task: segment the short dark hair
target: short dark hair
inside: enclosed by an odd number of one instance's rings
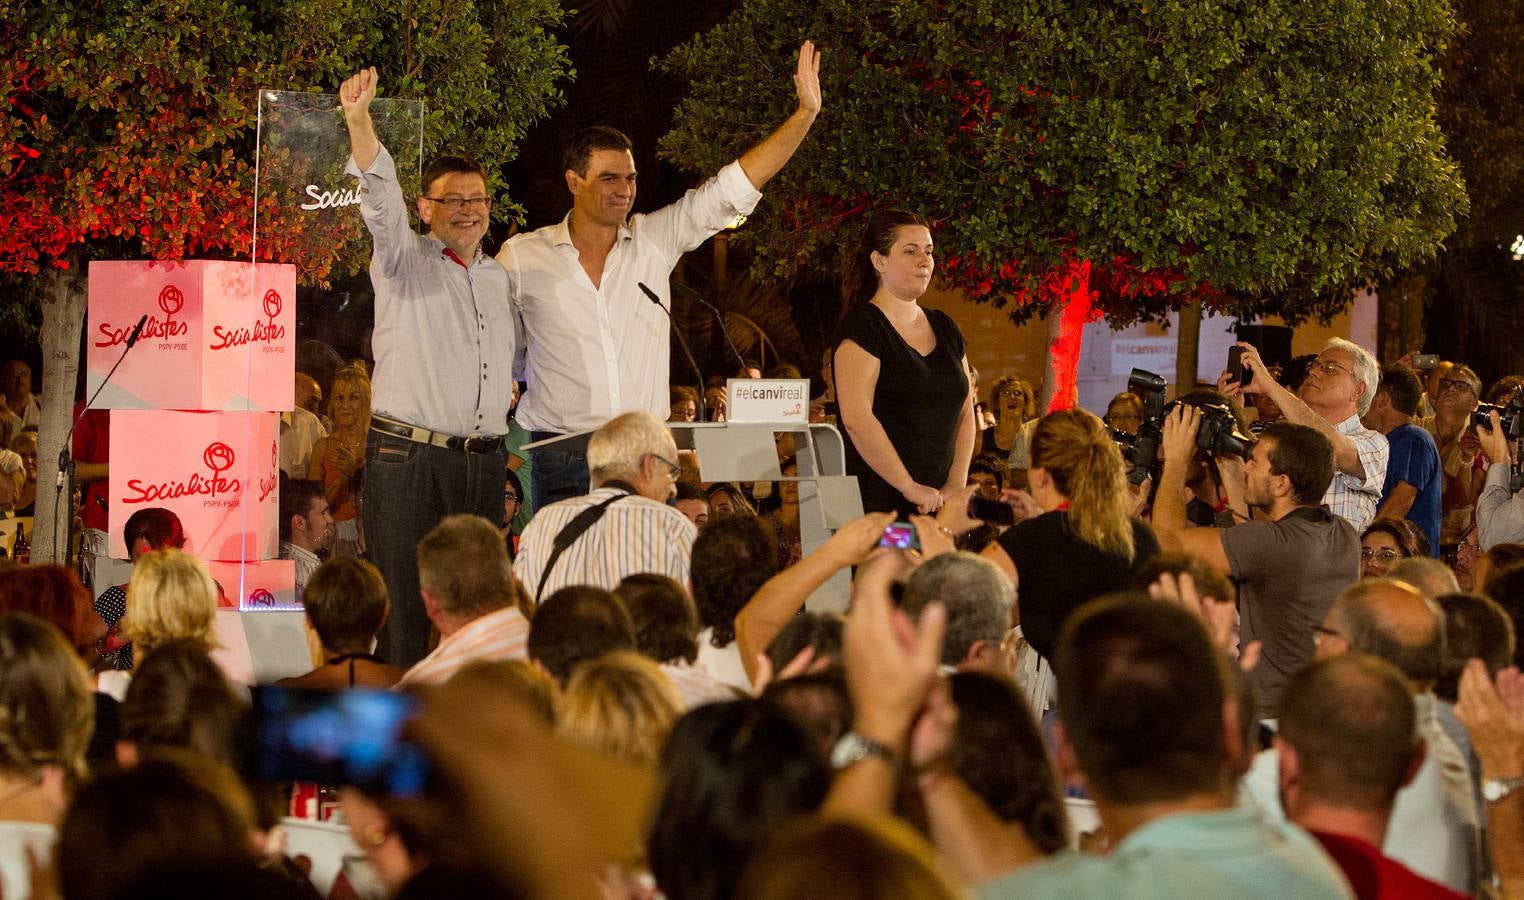
[[[1414,371],[1403,364],[1391,364],[1382,368],[1377,390],[1387,393],[1394,409],[1401,414],[1412,417],[1417,412],[1423,392],[1422,383]]]
[[[623,151],[633,152],[633,145],[628,136],[617,129],[606,126],[591,126],[582,129],[575,133],[568,142],[563,153],[563,170],[572,170],[580,176],[586,176],[590,159],[594,151],[602,150]]]
[[[337,557],[324,562],[311,575],[303,594],[304,613],[325,648],[342,653],[366,651],[385,620],[389,603],[388,588],[379,570],[371,563],[355,557]]]
[[[487,173],[483,166],[473,158],[455,155],[441,155],[432,159],[424,169],[420,182],[420,189],[425,195],[431,191],[435,182],[443,176],[462,173],[479,175],[486,183]]]
[[[721,900],[732,897],[742,869],[785,821],[816,810],[830,786],[831,773],[813,735],[792,716],[761,700],[749,699],[701,705],[678,719],[663,750],[661,764],[667,779],[648,833],[647,855],[650,869],[665,896],[687,900]]]
[[[1478,585],[1474,584],[1473,589],[1489,596],[1493,596],[1491,585],[1493,579],[1509,569],[1524,563],[1524,544],[1508,542],[1496,544],[1484,551],[1483,555],[1489,567],[1485,583]]]
[[[1275,422],[1265,428],[1259,439],[1271,441],[1269,459],[1272,475],[1286,475],[1291,480],[1293,500],[1300,505],[1319,504],[1332,481],[1335,471],[1333,447],[1329,439],[1314,428],[1285,422]]]
[[[1484,587],[1484,593],[1500,605],[1512,622],[1516,636],[1524,629],[1524,565],[1512,565],[1489,576],[1487,583]],[[1524,667],[1524,653],[1516,646],[1514,660],[1514,664]]]
[[[1200,620],[1177,606],[1154,601],[1143,591],[1127,591],[1107,595],[1081,607],[1062,628],[1052,661],[1065,731],[1093,792],[1111,802],[1125,804],[1174,800],[1192,793],[1226,791],[1229,771],[1224,757],[1222,708],[1226,690],[1216,651]]]
[[[1191,576],[1201,596],[1228,603],[1237,602],[1236,589],[1232,581],[1222,572],[1207,564],[1199,557],[1181,552],[1160,553],[1137,568],[1133,581],[1134,588],[1145,590],[1166,573],[1176,576],[1187,574]]]
[[[651,572],[626,576],[613,591],[624,604],[633,624],[636,647],[640,652],[658,663],[667,663],[679,659],[690,663],[697,659],[698,649],[696,638],[699,628],[696,606],[682,586],[669,577]]]
[[[1048,855],[1068,846],[1065,810],[1043,740],[1028,704],[1012,680],[987,673],[970,671],[956,673],[948,680],[953,700],[959,711],[951,755],[951,764],[958,775],[1003,822],[1018,823],[1039,850]]]
[[[708,495],[702,487],[691,482],[683,481],[678,481],[675,485],[676,494],[674,500],[678,501],[687,500],[701,501],[708,505]]]
[[[977,472],[991,475],[995,479],[997,486],[1002,489],[1005,487],[1006,473],[1007,468],[996,454],[981,454],[974,457],[970,462],[968,472],[970,476]]]
[[[1411,694],[1401,672],[1388,661],[1367,654],[1351,653],[1312,662],[1295,673],[1283,689],[1279,705],[1279,734],[1297,753],[1302,786],[1313,796],[1342,807],[1379,812],[1390,807],[1417,752],[1416,714]]]
[[[564,685],[578,664],[616,650],[636,650],[634,628],[628,613],[617,596],[609,591],[586,585],[562,587],[550,595],[534,614],[527,643],[527,652],[531,660],[539,661],[551,675]]]
[[[1457,592],[1438,596],[1434,599],[1445,615],[1445,646],[1440,675],[1436,682],[1435,693],[1442,699],[1454,704],[1458,698],[1458,684],[1461,673],[1470,657],[1482,659],[1491,675],[1515,663],[1516,637],[1514,624],[1505,609],[1493,599],[1477,593]]]
[[[780,671],[804,649],[809,646],[814,649],[814,659],[840,658],[841,654],[844,624],[841,614],[805,611],[791,617],[779,631],[766,648],[766,654],[775,672]]]
[[[127,551],[130,556],[134,544],[140,539],[144,540],[152,550],[169,548],[182,549],[187,539],[182,524],[177,515],[167,508],[149,507],[133,512],[124,526],[123,533]]]
[[[777,572],[777,551],[771,531],[756,516],[732,514],[712,518],[694,541],[691,554],[690,573],[694,599],[703,625],[713,630],[711,641],[717,648],[725,646],[735,639],[734,618],[756,592]]]
[[[322,482],[304,479],[289,479],[282,476],[280,480],[279,515],[279,533],[281,541],[287,541],[293,536],[292,517],[297,516],[309,519],[314,501],[327,497]]]
[[[140,752],[168,748],[187,749],[233,767],[239,763],[236,735],[246,705],[200,642],[176,641],[157,647],[138,663],[120,710],[120,738],[136,743]]]

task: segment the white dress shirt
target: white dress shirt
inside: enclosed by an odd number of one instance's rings
[[[642,408],[665,420],[670,413],[669,386],[670,328],[668,314],[647,298],[637,285],[646,284],[670,310],[669,278],[681,256],[753,209],[761,196],[735,161],[675,203],[651,213],[634,215],[620,230],[596,288],[582,267],[569,232],[570,215],[559,223],[511,238],[496,256],[509,274],[509,292],[522,321],[527,348],[525,372],[527,386],[515,418],[530,431],[569,433],[598,428],[617,415]]]
[[[506,434],[513,382],[512,365],[518,345],[517,318],[508,300],[507,276],[497,262],[478,251],[467,267],[440,240],[414,232],[391,154],[383,146],[372,165],[362,173],[351,157],[345,171],[361,179],[361,214],[374,241],[370,273],[375,292],[372,346],[375,363],[372,408],[376,414],[435,431],[461,436]]]

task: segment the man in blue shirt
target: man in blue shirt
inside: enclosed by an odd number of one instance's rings
[[[1423,387],[1414,372],[1402,364],[1383,367],[1377,391],[1369,410],[1362,420],[1367,427],[1384,434],[1388,439],[1390,451],[1384,486],[1375,518],[1409,519],[1428,537],[1430,554],[1438,557],[1443,477],[1438,448],[1431,434],[1414,421]]]

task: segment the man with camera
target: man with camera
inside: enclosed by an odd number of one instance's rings
[[[1229,453],[1215,457],[1234,517],[1243,520],[1230,528],[1190,527],[1186,517],[1185,483],[1188,470],[1197,455],[1201,410],[1181,403],[1164,419],[1162,443],[1164,460],[1153,512],[1153,527],[1163,549],[1188,552],[1228,575],[1239,585],[1240,646],[1261,642],[1261,660],[1252,673],[1259,693],[1259,717],[1275,718],[1281,689],[1294,671],[1313,656],[1313,636],[1342,589],[1359,578],[1360,546],[1358,534],[1346,520],[1332,514],[1320,501],[1334,476],[1334,451],[1330,441],[1317,428],[1280,422],[1266,428],[1246,462]],[[1247,521],[1247,507],[1264,509],[1269,521]]]
[[[1384,484],[1390,449],[1385,436],[1361,424],[1360,417],[1369,410],[1381,377],[1376,360],[1367,350],[1347,340],[1332,338],[1324,345],[1297,394],[1277,383],[1254,346],[1240,341],[1243,369],[1252,389],[1263,392],[1276,404],[1288,422],[1311,427],[1323,434],[1334,447],[1335,472],[1321,501],[1336,515],[1348,521],[1358,534],[1374,520]]]
[[[1483,489],[1476,502],[1476,521],[1478,529],[1478,540],[1484,551],[1499,544],[1524,542],[1524,500],[1513,485],[1513,465],[1512,440],[1509,435],[1513,421],[1501,419],[1496,408],[1487,411],[1489,427],[1476,429],[1482,451],[1489,465]]]

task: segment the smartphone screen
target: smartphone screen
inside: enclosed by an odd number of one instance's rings
[[[968,512],[970,517],[987,523],[1001,525],[1010,525],[1015,523],[1015,513],[1011,506],[1003,502],[982,497],[976,495],[970,498]]]
[[[305,781],[328,785],[351,785],[366,791],[401,796],[416,796],[427,783],[428,763],[423,750],[403,737],[403,727],[418,713],[419,701],[415,696],[381,691],[355,690],[339,692],[299,691],[266,686],[253,691],[251,746],[247,748],[250,772],[260,779]]]
[[[881,547],[889,547],[901,550],[919,550],[920,548],[917,536],[913,525],[907,522],[895,522],[885,527],[883,534],[877,545]]]

